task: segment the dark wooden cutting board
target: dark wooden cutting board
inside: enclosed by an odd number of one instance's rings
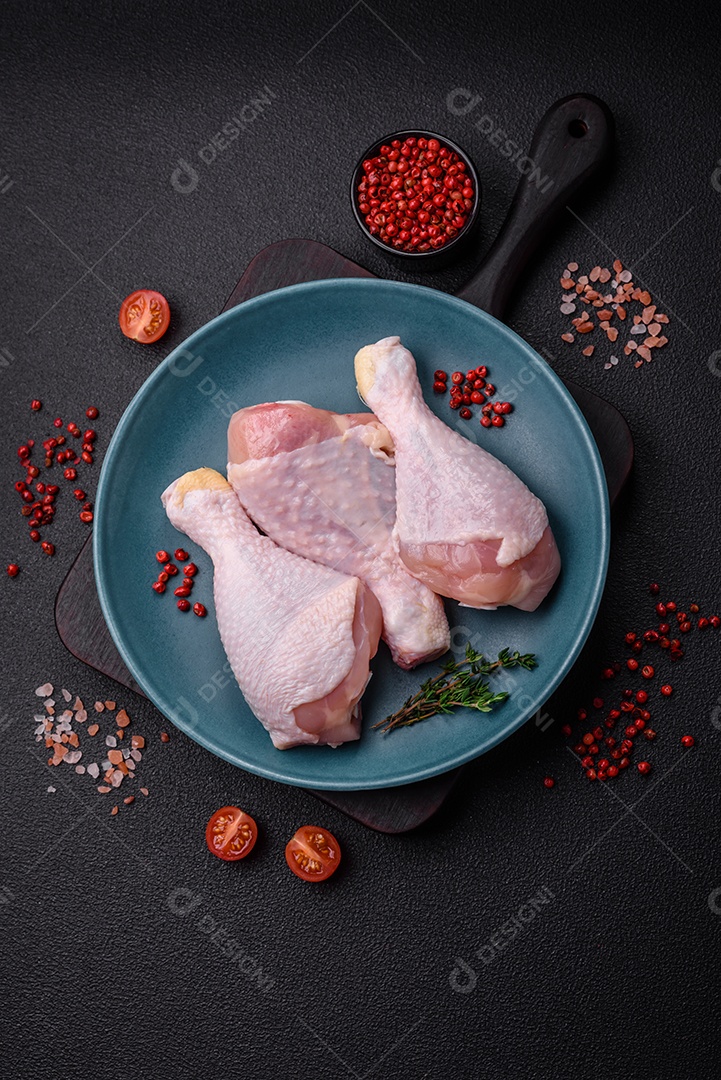
[[[555,182],[542,194],[522,176],[500,233],[475,274],[458,295],[501,319],[514,285],[545,234],[558,219],[569,197],[607,162],[613,140],[613,121],[607,105],[588,95],[574,95],[555,103],[542,118],[531,146],[531,156]],[[142,693],[119,656],[105,623],[95,588],[92,545],[88,539],[64,581],[55,604],[56,623],[61,640],[77,658],[138,693]],[[261,251],[251,262],[224,307],[224,311],[264,293],[297,283],[340,277],[374,277],[368,271],[324,245],[311,240],[296,239],[277,242]],[[392,833],[408,831],[434,815],[462,771],[457,770],[404,787],[357,792],[311,792],[374,830]],[[612,503],[626,481],[633,459],[633,445],[627,424],[617,409],[598,396],[567,380],[566,385],[585,416],[600,450]]]
[[[92,543],[89,537],[69,572],[57,596],[55,611],[57,629],[63,643],[77,658],[137,693],[142,692],[123,662],[113,642],[104,620],[95,588]],[[326,246],[310,240],[297,239],[278,242],[261,251],[252,261],[228,300],[224,310],[262,293],[298,282],[337,277],[373,277],[370,273]],[[450,791],[461,770],[457,770],[414,784],[396,788],[355,792],[311,792],[361,823],[379,831],[397,833],[415,828],[434,814]],[[609,479],[611,490],[615,495],[625,477],[625,471],[619,472],[616,460],[618,445],[611,431],[604,427],[596,436]]]

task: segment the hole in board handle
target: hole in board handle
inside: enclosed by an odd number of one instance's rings
[[[576,118],[570,121],[568,125],[568,133],[574,138],[582,138],[588,133],[588,125],[582,119]]]

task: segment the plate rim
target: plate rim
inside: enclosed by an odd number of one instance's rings
[[[104,619],[121,658],[153,706],[167,719],[203,748],[241,769],[290,786],[331,791],[354,791],[379,790],[407,785],[449,772],[485,754],[523,727],[539,708],[554,694],[574,665],[590,634],[601,602],[608,569],[610,545],[610,507],[607,484],[598,448],[584,415],[559,376],[547,361],[527,342],[505,323],[467,301],[429,286],[378,278],[329,278],[294,284],[253,297],[222,312],[199,327],[169,352],[144,381],[126,406],[111,438],[103,461],[95,500],[96,526],[93,530],[93,547],[95,583]],[[214,744],[212,738],[179,720],[165,702],[161,705],[127,651],[103,580],[104,560],[101,534],[105,511],[105,488],[113,460],[140,403],[181,353],[191,351],[192,343],[211,328],[233,320],[241,310],[258,306],[277,296],[316,291],[320,288],[371,290],[390,287],[409,293],[438,296],[463,311],[472,310],[474,314],[507,334],[518,350],[542,364],[567,408],[574,416],[587,448],[597,489],[600,494],[602,557],[593,581],[591,599],[586,605],[585,614],[572,646],[541,695],[536,695],[522,713],[522,718],[499,729],[481,749],[461,752],[451,760],[446,759],[437,766],[418,768],[379,783],[370,778],[356,778],[352,783],[337,779],[305,779],[281,769],[250,763]]]

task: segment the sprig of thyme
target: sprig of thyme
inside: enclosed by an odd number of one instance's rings
[[[483,679],[498,670],[520,667],[529,671],[538,666],[534,654],[521,654],[506,648],[499,652],[497,659],[492,662],[468,645],[463,661],[447,660],[439,674],[426,680],[414,696],[409,697],[401,708],[373,726],[385,734],[400,727],[409,726],[440,713],[448,714],[457,708],[470,708],[483,713],[490,712],[493,706],[506,700],[510,696],[506,691],[494,693]]]

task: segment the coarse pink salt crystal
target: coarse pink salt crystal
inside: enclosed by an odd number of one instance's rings
[[[53,684],[47,683],[35,689],[35,694],[39,697],[44,698],[48,698],[52,694],[53,690]]]

